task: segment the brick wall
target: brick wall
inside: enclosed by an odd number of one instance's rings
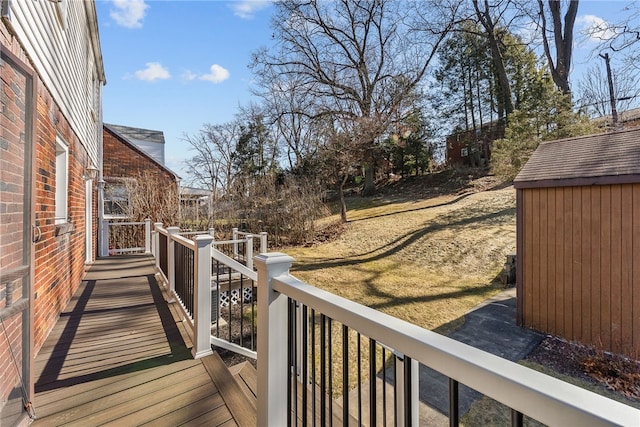
[[[37,353],[72,295],[81,283],[85,270],[85,182],[83,176],[88,160],[87,153],[42,81],[35,75],[34,84],[36,97],[32,112],[35,123],[35,131],[33,137],[34,160],[33,206],[35,221],[42,233],[40,241],[32,245],[34,263],[33,294],[33,327],[34,355]],[[55,153],[57,135],[68,145],[68,207],[69,227],[63,230],[55,225],[55,200],[56,180]],[[28,57],[4,25],[0,23],[0,40],[2,47],[24,62],[26,68],[33,70]],[[96,206],[94,202],[94,233],[97,221]],[[0,362],[0,372],[4,372],[4,358]],[[4,136],[6,126],[3,119],[2,130]],[[0,399],[6,398],[0,394]]]
[[[85,182],[83,176],[85,167],[88,163],[88,156],[85,150],[56,105],[46,87],[39,82],[37,92],[36,158],[35,163],[36,177],[35,208],[36,224],[41,228],[42,238],[35,246],[35,280],[34,341],[36,352],[39,350],[58,317],[81,282],[85,271]],[[60,136],[69,147],[68,171],[68,208],[69,228],[63,228],[55,225],[55,191],[56,175],[55,164],[56,136]]]
[[[103,174],[105,179],[112,178],[136,178],[148,173],[152,173],[165,184],[167,188],[173,188],[176,184],[175,176],[167,170],[162,167],[148,156],[136,148],[132,146],[113,133],[108,129],[104,127],[103,136]]]

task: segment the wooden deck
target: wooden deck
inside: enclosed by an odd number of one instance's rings
[[[90,269],[85,280],[68,305],[35,360],[35,410],[38,417],[33,426],[65,425],[92,426],[105,424],[125,426],[139,425],[172,426],[185,425],[234,426],[256,425],[255,402],[242,397],[240,385],[231,375],[217,354],[193,361],[189,348],[191,344],[182,324],[165,300],[166,296],[155,280],[153,259],[144,255],[99,259]]]

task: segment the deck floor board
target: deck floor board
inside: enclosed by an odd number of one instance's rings
[[[97,260],[87,274],[85,280],[66,307],[34,362],[35,386],[36,392],[34,406],[38,417],[33,425],[37,427],[65,425],[139,425],[170,426],[185,425],[232,426],[239,425],[225,402],[224,390],[217,388],[201,359],[193,361],[190,350],[191,343],[184,324],[173,307],[165,302],[166,295],[156,281],[153,259],[145,256],[124,256]]]

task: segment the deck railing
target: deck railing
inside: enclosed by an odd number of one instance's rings
[[[458,425],[458,384],[464,384],[512,409],[512,425],[522,425],[525,415],[548,425],[635,425],[640,418],[640,411],[425,329],[329,293],[302,282],[289,274],[292,258],[282,253],[259,254],[255,259],[258,275],[258,418],[263,425],[305,425],[318,418],[323,426],[332,414],[333,396],[342,393],[341,403],[344,423],[348,423],[349,414],[371,425],[393,424],[409,426],[418,425],[417,400],[417,363],[430,367],[449,378],[450,425]],[[365,364],[369,378],[367,387],[361,388],[358,374]],[[357,408],[350,408],[349,393],[356,382]],[[379,381],[384,383],[379,394],[376,386]],[[288,400],[281,397],[286,389]],[[393,403],[387,405],[379,403],[388,400]],[[370,409],[363,414],[362,407]]]
[[[206,351],[203,337],[207,334],[208,343],[227,349],[251,358],[256,358],[256,274],[253,268],[254,235],[259,237],[260,248],[266,249],[266,232],[256,235],[249,233],[234,233],[239,239],[215,242],[213,230],[198,232],[181,232],[178,227],[163,228],[162,223],[154,223],[153,252],[156,257],[157,270],[171,297],[170,302],[178,302],[185,321],[189,325],[193,335],[200,337],[201,347],[194,350],[194,354],[205,355]],[[206,309],[209,316],[197,315],[197,306],[201,306],[201,312]],[[202,295],[200,299],[195,295]]]
[[[214,242],[212,234],[197,234],[191,240],[179,235],[179,229],[155,224],[154,251],[160,272],[161,236],[165,236],[167,244],[167,286],[185,312],[185,320],[192,328],[195,358],[210,354],[212,344],[258,358],[258,418],[263,425],[306,425],[318,420],[322,425],[331,423],[339,409],[344,423],[416,426],[419,419],[418,391],[421,386],[418,379],[419,363],[449,378],[449,409],[450,425],[459,425],[458,388],[463,384],[511,408],[513,426],[522,425],[526,416],[549,425],[635,425],[640,416],[640,411],[583,389],[324,291],[302,282],[289,274],[292,258],[280,253],[263,253],[253,258],[257,272],[243,263],[249,261],[249,237],[238,240],[238,259],[234,259],[234,241]],[[240,292],[240,322],[247,322],[251,333],[240,338],[212,332],[212,291],[223,292],[226,285],[229,294],[235,285]],[[176,290],[176,280],[188,281],[193,276],[193,292]],[[256,292],[257,296],[257,341],[255,337]],[[179,255],[181,250],[193,255],[192,268],[187,254]],[[245,300],[243,292],[250,289],[251,296]],[[183,263],[189,267],[176,267],[175,263]],[[244,330],[245,324],[232,328]],[[187,298],[194,307],[189,310]],[[231,315],[229,323],[237,318]],[[216,248],[221,247],[229,256]]]
[[[103,257],[117,255],[139,253],[151,253],[151,220],[147,219],[139,222],[121,221],[114,219],[112,220],[102,220],[101,227],[101,235],[99,251],[99,256]]]

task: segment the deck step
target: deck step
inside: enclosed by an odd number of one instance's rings
[[[257,407],[257,372],[254,366],[250,362],[246,361],[230,367],[229,369],[232,375],[236,380],[245,394],[252,403]]]
[[[232,375],[229,369],[224,363],[219,354],[214,352],[213,354],[200,359],[216,387],[220,390],[225,390],[221,394],[229,410],[238,424],[242,426],[257,425],[257,414],[255,402],[252,402],[244,392],[240,385]]]

